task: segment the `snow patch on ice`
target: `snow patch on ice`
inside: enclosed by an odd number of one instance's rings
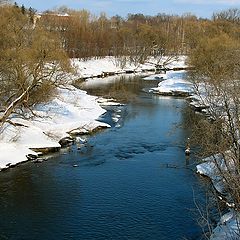
[[[189,93],[189,94],[193,92],[193,84],[190,82],[184,79],[185,78],[184,76],[186,73],[186,71],[169,71],[166,75],[166,80],[162,81],[159,83],[157,88],[152,88],[151,90],[156,93],[163,94],[168,94],[176,92],[183,93]]]

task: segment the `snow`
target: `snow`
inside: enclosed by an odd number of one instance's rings
[[[199,82],[194,84],[194,93],[191,97],[191,101],[190,105],[196,109],[203,112],[208,113],[208,109],[211,107],[209,103],[209,96],[216,104],[216,106],[222,105],[219,103],[214,95],[214,91],[210,86],[203,82]]]
[[[27,160],[26,155],[35,153],[29,148],[60,148],[59,142],[62,138],[67,137],[72,130],[80,132],[81,128],[85,132],[91,131],[99,126],[106,127],[110,126],[95,120],[106,111],[101,108],[97,101],[97,97],[90,96],[84,91],[77,89],[69,85],[67,89],[58,89],[58,94],[49,103],[37,106],[35,112],[35,113],[41,117],[34,117],[31,121],[18,118],[11,119],[13,122],[22,124],[26,127],[20,126],[14,126],[7,123],[4,127],[0,140],[0,149],[1,153],[0,158],[0,168],[2,169],[8,167],[7,164],[15,165],[16,164]]]
[[[232,210],[221,217],[220,221],[217,226],[213,231],[212,236],[211,234],[210,240],[228,240],[233,239],[231,240],[238,239],[239,239],[239,225],[240,217],[238,213],[237,213],[233,210]]]
[[[121,70],[121,69],[114,65],[114,58],[110,57],[105,57],[107,58],[97,59],[92,59],[85,61],[84,61],[80,59],[72,59],[72,65],[76,67],[78,75],[81,77],[91,77],[101,75],[104,73],[102,72],[117,72]]]
[[[222,172],[226,171],[230,174],[235,174],[236,166],[233,159],[234,154],[231,154],[231,147],[224,155],[225,159],[222,158],[220,154],[204,159],[202,163],[197,166],[197,172],[210,178],[216,190],[226,198],[226,200],[223,200],[228,208],[230,209],[228,213],[223,216],[217,226],[214,230],[211,236],[210,240],[240,239],[240,229],[239,227],[240,213],[234,211],[235,205],[231,198],[228,190],[228,186],[226,186],[226,180],[222,176]],[[235,103],[231,97],[226,102],[226,96],[228,88],[234,88],[235,85],[230,82],[224,92],[219,91],[219,89],[215,86],[210,84],[207,80],[200,83],[195,84],[197,94],[192,96],[190,105],[199,110],[205,114],[209,117],[214,120],[216,116],[221,119],[226,121],[223,125],[223,130],[228,132],[228,123],[229,117],[224,104],[227,104],[232,118],[233,119],[229,120],[234,122],[235,114]],[[239,136],[237,130],[235,135]]]
[[[145,80],[166,80],[167,78],[167,74],[165,73],[159,73],[161,74],[156,74],[148,76],[143,78]]]
[[[98,126],[103,126],[107,125],[94,120],[96,119],[105,112],[100,106],[97,102],[97,98],[89,95],[84,91],[69,86],[68,89],[59,89],[59,95],[54,99],[46,106],[40,106],[38,110],[38,114],[43,115],[47,112],[49,117],[50,113],[50,124],[48,119],[40,122],[36,121],[33,123],[38,126],[42,129],[44,129],[45,134],[55,137],[53,138],[57,141],[67,136],[66,132],[67,133],[74,129],[81,128],[92,130]],[[36,119],[40,121],[42,119]]]
[[[120,65],[121,59],[117,59],[113,57],[109,56],[104,58],[87,60],[85,61],[80,59],[74,58],[76,59],[72,59],[72,65],[76,67],[77,71],[77,75],[81,78],[90,78],[100,76],[107,72],[114,73],[124,73],[127,71],[133,71],[138,72],[152,70],[154,69],[156,63],[160,64],[164,64],[164,63],[167,59],[167,57],[163,57],[159,63],[158,63],[158,59],[150,58],[143,64],[134,65],[127,61],[122,68]],[[180,68],[187,67],[186,62],[186,56],[179,56],[176,60],[172,60],[172,61],[168,63],[167,67],[171,69],[174,68]]]
[[[19,162],[23,162],[27,160],[26,155],[29,154],[36,154],[25,146],[13,143],[5,143],[1,142],[0,149],[1,153],[0,160],[0,170],[4,168],[8,168],[11,164],[12,166],[18,164]]]
[[[14,117],[11,121],[25,126],[16,126],[6,123],[1,131],[0,138],[0,169],[6,168],[10,166],[27,160],[27,154],[37,154],[29,149],[46,148],[60,148],[59,140],[68,137],[72,134],[81,134],[91,131],[100,126],[105,127],[110,127],[109,125],[102,123],[96,120],[106,111],[100,106],[109,105],[121,105],[113,99],[106,99],[90,96],[84,91],[77,89],[70,85],[72,80],[82,78],[90,78],[102,75],[107,72],[116,74],[128,71],[140,72],[154,69],[156,63],[164,65],[168,57],[163,57],[159,63],[158,59],[151,58],[144,64],[139,64],[135,65],[127,62],[121,66],[122,58],[117,59],[113,57],[107,57],[99,59],[91,59],[87,61],[79,59],[71,59],[72,65],[76,67],[76,75],[70,75],[68,80],[69,84],[65,89],[58,89],[58,93],[52,100],[45,104],[37,105],[33,112],[38,116],[28,120]],[[178,60],[171,61],[168,66],[169,68],[180,67],[186,67],[185,61],[187,56],[180,56]],[[183,81],[177,84],[178,88],[182,88]],[[117,123],[119,119],[119,115],[116,115],[114,119]],[[90,81],[96,81],[99,79],[94,79]],[[158,75],[158,78],[164,76]],[[114,76],[108,79],[116,77]]]
[[[100,105],[120,105],[113,99],[107,99],[90,96],[84,91],[75,88],[69,84],[68,88],[62,89],[58,89],[58,94],[48,103],[37,106],[34,112],[39,116],[29,120],[25,120],[18,118],[13,118],[13,122],[22,124],[25,126],[14,126],[6,123],[0,135],[0,170],[27,161],[27,154],[38,154],[29,148],[60,148],[59,140],[70,136],[70,134],[77,134],[86,133],[100,126],[105,127],[111,127],[96,120],[106,111]],[[157,59],[150,58],[147,63],[136,65],[128,63],[124,66],[120,66],[121,59],[116,59],[112,57],[106,57],[99,59],[92,59],[85,61],[78,59],[72,59],[72,63],[76,68],[76,76],[70,76],[69,80],[83,78],[92,78],[102,75],[107,72],[117,74],[129,71],[140,72],[154,69],[154,64],[164,65],[168,57],[164,57],[159,63]],[[161,94],[167,94],[175,92],[180,92],[192,94],[193,90],[193,84],[185,80],[185,71],[169,71],[166,73],[154,74],[143,79],[148,80],[161,80],[157,88],[150,90]],[[238,214],[232,210],[224,215],[210,238],[212,240],[220,240],[230,239],[231,235],[237,238],[239,218]],[[224,192],[222,180],[219,176],[218,171],[212,157],[204,159],[204,163],[198,165],[197,168],[198,173],[205,175],[211,178],[216,189],[220,192]],[[180,56],[178,60],[170,62],[167,66],[170,69],[187,67],[186,62],[186,56]],[[205,99],[204,90],[200,85],[201,92],[201,96],[197,95],[193,96],[193,100],[192,105],[203,106],[206,104]],[[116,113],[114,120],[119,121],[120,115]],[[87,141],[77,136],[80,142]],[[214,156],[218,161],[222,161],[219,156]],[[98,79],[88,80],[91,81],[97,81]]]
[[[170,69],[177,68],[181,68],[188,67],[187,61],[186,63],[187,57],[183,55],[181,57],[180,55],[177,59],[177,60],[172,61],[167,64],[167,67]],[[162,62],[168,61],[168,59],[167,61],[168,57],[163,57]],[[160,63],[161,65],[161,62]]]
[[[171,71],[167,72],[165,78],[167,80],[162,81],[159,83],[157,88],[152,88],[151,91],[155,92],[155,93],[167,95],[170,94],[170,95],[174,95],[174,93],[184,93],[191,94],[193,91],[193,84],[185,79],[185,77],[186,71],[182,70],[183,71]]]
[[[225,194],[225,190],[223,182],[223,178],[221,176],[219,168],[223,171],[226,170],[226,166],[220,154],[216,154],[216,155],[208,157],[202,160],[204,162],[198,165],[197,166],[197,173],[206,176],[210,178],[215,188],[219,193],[224,194]]]
[[[240,230],[239,227],[240,220],[240,216],[238,212],[234,211],[234,203],[229,203],[227,199],[226,206],[230,208],[229,212],[222,216],[218,224],[211,235],[210,240],[222,240],[235,239],[239,239]],[[228,199],[228,196],[224,184],[224,180],[221,176],[220,172],[224,171],[227,168],[223,159],[220,154],[216,154],[216,155],[205,158],[201,164],[197,165],[197,172],[202,175],[204,175],[210,178],[216,190],[223,195]],[[234,164],[230,162],[229,167],[233,169]],[[226,156],[231,153],[226,152]],[[223,197],[219,196],[220,200]]]

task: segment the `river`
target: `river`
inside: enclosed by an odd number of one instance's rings
[[[164,97],[152,95],[142,90],[157,85],[157,81],[145,81],[139,78],[134,78],[129,80],[123,79],[112,81],[91,81],[84,87],[90,94],[114,97],[126,105],[107,107],[107,112],[100,119],[108,123],[113,127],[88,138],[87,142],[83,147],[77,144],[54,155],[47,162],[36,164],[30,162],[4,172],[0,173],[0,239],[51,240],[73,239],[78,240],[102,240],[109,239],[144,240],[148,239],[159,240],[196,239],[201,239],[201,229],[196,222],[196,207],[193,200],[194,194],[199,201],[204,198],[204,183],[194,172],[194,158],[187,159],[184,152],[186,140],[192,127],[188,129],[180,127],[186,120],[185,111],[188,107],[187,102],[183,99]]]

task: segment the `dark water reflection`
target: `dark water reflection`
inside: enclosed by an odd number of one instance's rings
[[[42,164],[36,164],[28,163],[0,174],[0,239],[80,239],[84,240],[91,239],[122,239],[143,240],[148,239],[171,240],[187,238],[192,239],[200,239],[201,231],[194,219],[194,213],[190,210],[195,208],[193,201],[193,188],[197,197],[201,199],[203,195],[202,184],[196,175],[190,170],[193,159],[186,159],[184,152],[185,141],[188,135],[188,130],[177,127],[185,120],[182,110],[188,107],[185,101],[181,99],[166,98],[150,95],[140,90],[157,84],[136,79],[124,83],[124,79],[115,86],[111,85],[97,86],[95,90],[89,87],[91,93],[113,97],[119,90],[124,91],[124,96],[130,95],[130,98],[119,96],[123,102],[131,101],[125,106],[110,107],[107,113],[103,116],[103,120],[110,122],[113,127],[90,138],[85,146],[79,149],[77,144]],[[112,119],[118,114],[118,121]],[[80,167],[73,168],[74,163]]]
[[[157,86],[158,82],[159,81],[151,81],[149,80],[147,81],[138,76],[135,77],[130,75],[131,76],[126,76],[110,77],[106,79],[91,79],[86,82],[87,83],[82,84],[81,88],[87,90],[89,94],[100,96],[103,96],[109,98],[113,98],[117,99],[122,102],[126,102],[139,100],[138,99],[139,93],[143,89],[147,89],[151,87]]]

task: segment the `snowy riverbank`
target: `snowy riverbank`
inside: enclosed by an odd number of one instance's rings
[[[229,201],[231,201],[228,197],[227,189],[224,185],[224,180],[220,172],[225,171],[227,168],[223,159],[222,159],[220,154],[216,154],[216,155],[203,159],[203,163],[197,165],[197,172],[202,175],[206,176],[210,178],[216,190],[221,194],[219,197],[221,199],[225,198],[225,202],[227,207],[229,207],[229,211],[223,215],[215,228],[214,228],[210,238],[210,240],[220,240],[239,239],[239,230],[240,218],[240,214],[234,210],[234,204]],[[232,162],[232,166],[234,165]]]
[[[1,134],[0,143],[0,149],[1,153],[0,158],[0,168],[3,169],[28,160],[27,155],[31,154],[35,155],[36,153],[29,149],[47,148],[49,149],[60,148],[61,146],[59,142],[62,138],[70,137],[71,133],[90,132],[99,127],[109,127],[109,126],[96,120],[99,116],[106,111],[100,107],[96,97],[90,96],[83,91],[68,85],[68,89],[58,89],[58,93],[48,104],[38,105],[34,112],[38,116],[29,120],[17,118],[13,118],[12,121],[18,125],[16,126],[6,123]]]
[[[216,154],[215,156],[211,156],[203,159],[201,164],[197,165],[197,172],[202,175],[206,176],[210,178],[215,188],[220,194],[226,198],[225,202],[227,207],[229,207],[229,212],[223,215],[215,228],[214,228],[210,238],[212,240],[218,240],[239,239],[239,230],[240,216],[238,212],[234,211],[234,205],[228,197],[227,189],[224,185],[224,180],[221,176],[220,171],[226,171],[229,167],[234,170],[234,163],[232,163],[230,157],[228,161],[229,165],[228,168],[225,163],[220,154]],[[187,98],[190,102],[190,106],[196,111],[202,112],[207,116],[211,118],[211,113],[209,110],[208,94],[215,95],[211,93],[215,92],[207,84],[201,83],[194,84],[190,82],[185,80],[186,78],[184,75],[186,71],[168,71],[167,73],[154,75],[144,78],[147,80],[161,80],[157,88],[152,88],[150,91],[156,94],[162,95],[173,96],[184,96],[182,97],[191,96]],[[214,98],[214,108],[221,106],[221,102],[218,98]],[[220,195],[219,198],[223,199]]]
[[[143,64],[135,64],[127,62],[123,60],[112,57],[107,57],[98,59],[94,59],[83,61],[79,59],[72,59],[73,66],[76,66],[78,76],[83,79],[117,74],[132,73],[137,73],[157,70],[155,64],[162,66],[162,68],[174,69],[175,68],[187,68],[186,59],[188,58],[185,56],[180,56],[176,58],[173,57],[170,61],[168,57],[163,57],[160,62],[159,59],[150,58]],[[124,64],[120,62],[124,61]]]
[[[106,103],[105,99],[99,99],[93,96],[89,96],[86,92],[69,85],[63,89],[59,89],[50,102],[37,106],[34,112],[37,115],[29,120],[17,118],[12,119],[16,126],[6,123],[0,135],[0,170],[7,168],[28,160],[27,155],[31,154],[36,155],[37,153],[30,149],[60,149],[60,139],[69,138],[73,135],[90,132],[95,129],[109,127],[107,124],[102,123],[96,120],[106,111],[100,106]],[[115,61],[111,56],[106,58],[83,61],[76,59],[71,60],[77,71],[75,78],[81,78],[85,79],[103,75],[107,72],[116,74],[125,73],[129,71],[142,72],[153,69],[153,65],[148,63],[137,66],[128,64],[123,68],[117,65]],[[169,71],[165,73],[156,74],[146,77],[145,80],[161,80],[158,87],[151,91],[160,94],[173,95],[180,92],[186,93],[186,95],[190,95],[193,91],[192,84],[182,78],[183,71]],[[237,223],[235,214],[231,211],[232,215],[229,214],[222,219],[213,234],[212,239],[228,239],[226,238],[221,238],[226,232],[225,224],[233,230]],[[185,63],[186,57],[182,56],[178,60],[171,63],[167,68],[183,68],[187,67]],[[211,178],[210,174],[213,168],[209,167],[211,163],[204,164],[198,166],[199,173],[207,175]],[[114,102],[110,102],[106,104],[117,104]],[[206,169],[208,174],[202,169]]]
[[[152,92],[160,95],[175,96],[181,96],[185,97],[190,95],[192,94],[194,89],[192,83],[186,80],[186,71],[182,70],[183,71],[169,71],[164,74],[159,75],[160,79],[157,75],[153,75],[152,78],[148,77],[145,79],[150,80],[161,80],[157,87],[150,90]]]
[[[100,105],[104,104],[102,100],[98,101],[97,97],[89,96],[86,92],[72,87],[70,79],[68,87],[59,90],[49,103],[37,105],[33,113],[37,115],[28,120],[13,116],[12,121],[16,126],[6,123],[1,131],[0,138],[0,170],[7,168],[28,160],[28,155],[37,155],[32,149],[59,149],[61,146],[59,142],[62,139],[67,138],[74,134],[86,133],[102,127],[110,127],[106,124],[102,123],[96,120],[106,111]],[[154,69],[154,64],[147,63],[136,66],[128,63],[123,67],[120,66],[120,62],[112,57],[107,57],[99,59],[93,59],[86,61],[75,59],[71,60],[76,69],[77,75],[72,77],[72,80],[82,78],[86,79],[98,76],[103,76],[106,72],[115,74],[124,73],[129,71],[142,72],[149,70]],[[182,56],[177,60],[170,62],[168,67],[186,67],[185,62],[186,57]],[[164,64],[167,58],[163,58],[160,64]],[[154,58],[150,61],[154,62]]]

